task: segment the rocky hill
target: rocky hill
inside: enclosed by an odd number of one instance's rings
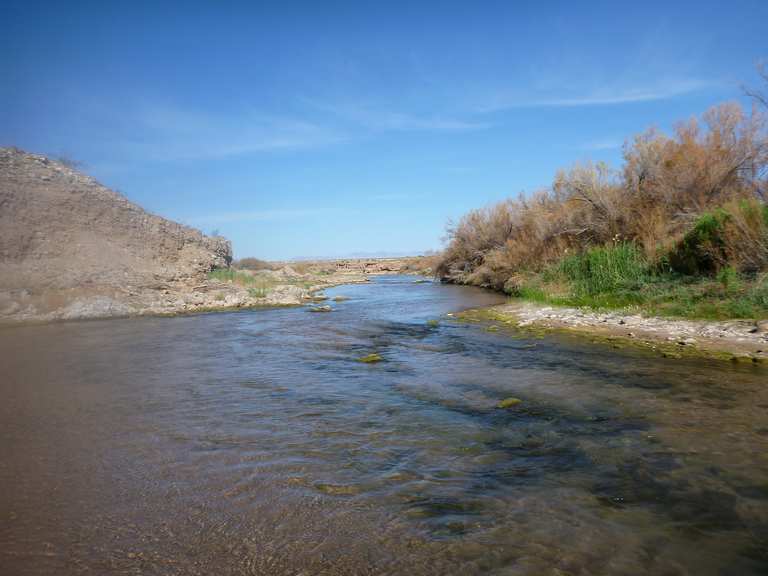
[[[123,315],[142,312],[172,300],[173,293],[187,291],[190,286],[205,281],[207,273],[215,267],[227,266],[231,260],[231,244],[223,238],[205,236],[199,231],[148,213],[118,193],[103,186],[92,178],[44,156],[26,153],[14,148],[2,148],[0,152],[0,320],[24,320]]]

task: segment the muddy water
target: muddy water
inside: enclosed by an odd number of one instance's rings
[[[351,297],[327,314],[312,314],[303,309],[283,309],[169,318],[98,321],[0,330],[0,571],[4,574],[412,574],[559,574],[745,575],[768,573],[768,371],[704,361],[666,360],[560,338],[536,340],[451,321],[446,312],[495,302],[497,297],[469,288],[413,283],[410,278],[388,277],[367,285],[340,287],[328,292]],[[523,402],[508,411],[494,406],[509,395]],[[385,359],[376,365],[355,360],[375,351]]]

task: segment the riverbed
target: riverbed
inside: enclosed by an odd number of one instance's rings
[[[736,365],[701,359],[667,359],[559,335],[541,338],[460,321],[449,313],[501,303],[500,296],[473,288],[418,281],[406,276],[382,276],[369,283],[327,290],[333,312],[310,314],[306,308],[280,308],[166,318],[113,319],[0,329],[0,565],[6,574],[222,574],[317,575],[392,574],[747,575],[768,573],[768,371],[764,366]],[[510,396],[521,401],[506,409],[497,406]],[[380,362],[358,361],[378,353]]]

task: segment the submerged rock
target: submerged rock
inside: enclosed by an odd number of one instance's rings
[[[309,311],[318,313],[323,312],[331,312],[332,310],[331,306],[327,305],[323,305],[325,306],[315,306],[310,308]]]
[[[365,363],[374,363],[379,362],[383,360],[383,358],[380,354],[376,353],[372,353],[358,359],[358,361]]]
[[[522,403],[522,400],[514,397],[510,397],[501,401],[497,404],[497,408],[506,409],[514,407]]]
[[[316,483],[315,488],[321,492],[329,495],[350,496],[355,495],[360,493],[360,489],[358,487],[351,485],[341,485],[326,483]]]

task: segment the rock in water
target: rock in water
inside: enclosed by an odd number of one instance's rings
[[[497,408],[508,409],[516,406],[522,403],[522,400],[513,397],[509,397],[501,401],[497,404]]]
[[[357,359],[361,362],[366,363],[374,363],[379,362],[383,360],[383,358],[380,354],[376,353],[372,353]]]

